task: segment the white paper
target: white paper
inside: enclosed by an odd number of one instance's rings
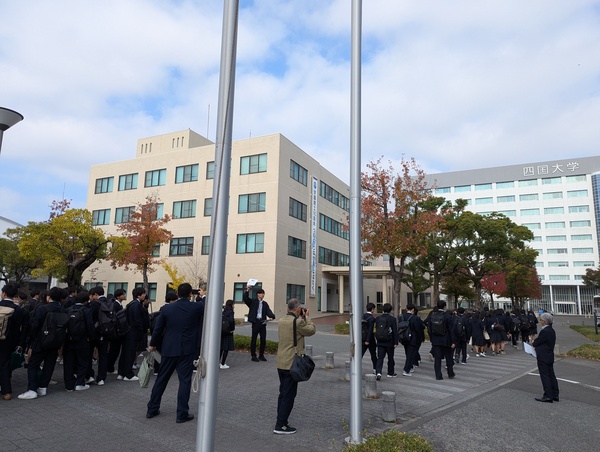
[[[249,279],[247,283],[247,286],[255,286],[258,281],[257,279]]]
[[[524,351],[529,354],[530,354],[534,357],[537,358],[537,355],[534,347],[533,347],[529,344],[525,342],[523,343],[524,347]]]
[[[161,361],[161,355],[159,351],[158,350],[154,350],[154,358],[160,365]]]

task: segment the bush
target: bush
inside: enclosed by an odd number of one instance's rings
[[[599,342],[600,340],[600,335],[596,335],[596,331],[594,326],[581,326],[571,325],[570,328],[585,336],[587,338],[593,341]]]
[[[350,329],[350,325],[346,323],[342,323],[344,324],[336,324],[334,327],[334,332],[337,334],[349,335]]]
[[[250,348],[251,336],[240,335],[234,334],[234,340],[235,350],[241,351],[245,350],[249,352]],[[265,352],[269,354],[277,354],[278,342],[269,340],[267,338]],[[260,337],[257,340],[257,348],[259,347],[260,341]]]
[[[587,359],[600,360],[600,345],[588,344],[583,345],[567,352],[567,356]]]
[[[390,430],[379,435],[367,437],[365,442],[357,445],[347,446],[344,450],[350,452],[379,452],[383,451],[390,452],[433,452],[433,448],[430,443],[419,435],[403,433],[396,430]]]

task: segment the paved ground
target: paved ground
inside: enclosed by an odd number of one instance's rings
[[[561,390],[561,403],[543,404],[533,401],[542,392],[535,360],[521,351],[508,347],[506,356],[477,358],[472,355],[466,366],[457,366],[455,380],[435,381],[432,364],[426,358],[413,377],[384,378],[378,385],[378,391],[395,391],[397,399],[397,422],[391,424],[381,421],[381,400],[363,400],[363,426],[366,433],[376,433],[393,427],[418,433],[433,443],[436,450],[481,451],[493,450],[596,451],[600,438],[600,362],[574,359],[560,359],[555,366]],[[219,371],[219,404],[216,421],[215,451],[340,451],[348,434],[350,386],[345,379],[345,363],[349,355],[348,338],[332,334],[332,319],[320,321],[317,334],[306,341],[313,346],[317,369],[310,382],[301,384],[290,424],[298,428],[298,434],[287,436],[273,435],[278,384],[274,356],[266,363],[252,363],[247,353],[233,352],[227,362],[232,368]],[[111,376],[104,387],[93,386],[89,391],[66,393],[63,389],[62,366],[57,365],[54,378],[59,384],[49,387],[47,396],[29,401],[18,400],[0,401],[0,450],[57,451],[191,451],[195,449],[196,423],[175,424],[176,379],[168,388],[158,417],[149,420],[144,417],[151,388],[143,389],[135,382],[122,382]],[[581,318],[556,317],[559,351],[564,352],[588,341],[568,328],[568,323],[592,322]],[[13,379],[15,396],[25,389],[25,371],[17,371]],[[335,369],[324,370],[326,351],[335,352]],[[405,354],[400,348],[396,353],[397,369],[401,369]],[[193,393],[190,403],[192,413],[197,413],[198,397]],[[268,338],[275,339],[277,323],[268,325]],[[366,357],[363,361],[363,373],[370,372],[370,362]],[[237,333],[249,334],[249,327],[239,327]],[[424,344],[422,350],[425,358],[428,344]]]

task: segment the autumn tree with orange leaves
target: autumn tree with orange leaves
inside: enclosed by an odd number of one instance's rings
[[[385,255],[389,255],[389,265],[393,283],[392,303],[394,315],[398,316],[400,312],[402,278],[407,259],[427,253],[427,238],[432,232],[441,229],[443,219],[437,212],[426,208],[427,202],[432,196],[423,171],[413,159],[407,160],[402,159],[400,172],[396,175],[390,161],[388,168],[382,167],[380,159],[367,165],[367,170],[361,174],[362,201],[361,206],[362,213],[361,226],[364,251],[374,258]]]
[[[126,270],[133,268],[142,273],[144,290],[149,291],[148,274],[155,271],[154,266],[160,263],[159,250],[161,244],[168,243],[173,235],[164,227],[171,219],[168,214],[158,218],[159,208],[158,198],[154,195],[148,195],[144,204],[138,203],[135,209],[130,213],[129,221],[118,225],[118,230],[127,241],[126,245],[111,261],[113,268],[122,267]]]

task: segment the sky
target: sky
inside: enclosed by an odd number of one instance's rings
[[[400,170],[399,161],[413,157],[427,174],[598,155],[600,151],[600,1],[584,0],[470,0],[367,0],[362,2],[361,166],[380,158]],[[69,199],[72,207],[85,208],[89,170],[92,165],[133,158],[137,139],[191,128],[215,142],[223,8],[223,0],[32,0],[0,2],[0,106],[21,112],[26,119],[5,132],[0,157],[0,216],[22,223],[46,220],[52,200]],[[350,181],[351,0],[240,0],[233,133],[234,140],[280,132],[344,181]]]

